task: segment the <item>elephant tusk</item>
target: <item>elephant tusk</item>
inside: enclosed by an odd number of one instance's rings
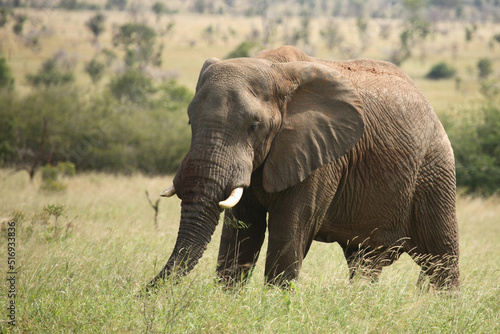
[[[160,196],[165,197],[170,197],[174,195],[175,195],[176,191],[174,186],[173,185],[171,186],[167,189],[163,191],[160,195]]]
[[[219,202],[219,206],[224,209],[228,209],[234,207],[240,200],[242,196],[243,192],[243,187],[239,187],[234,189],[228,198],[224,201]]]

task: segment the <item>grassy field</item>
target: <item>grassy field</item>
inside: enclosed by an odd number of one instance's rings
[[[16,266],[19,270],[16,282],[16,327],[7,325],[7,299],[3,297],[0,332],[25,333],[186,333],[493,333],[500,332],[500,198],[483,199],[460,196],[458,202],[461,250],[461,296],[421,291],[415,284],[420,269],[406,256],[384,271],[378,284],[370,284],[361,280],[350,284],[347,279],[347,266],[338,245],[314,243],[304,263],[300,279],[290,292],[264,287],[262,257],[249,284],[239,291],[225,291],[213,281],[220,231],[220,226],[201,261],[192,273],[178,285],[167,283],[155,295],[139,298],[138,293],[166,261],[174,245],[179,219],[179,201],[175,199],[161,199],[157,229],[154,224],[154,213],[145,196],[146,189],[154,202],[159,192],[172,181],[168,177],[120,176],[101,174],[83,174],[65,180],[66,191],[51,193],[41,191],[39,177],[31,183],[24,172],[14,174],[9,170],[0,170],[0,215],[2,221],[0,245],[3,272],[7,273],[7,222],[14,219],[16,223]],[[59,216],[46,212],[58,207],[63,209]],[[2,296],[6,296],[6,285],[2,284]]]

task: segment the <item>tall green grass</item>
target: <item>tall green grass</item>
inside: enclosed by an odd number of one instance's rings
[[[371,284],[361,279],[349,284],[347,266],[338,245],[314,243],[304,263],[299,281],[286,291],[264,286],[262,257],[249,283],[243,289],[228,291],[216,284],[214,274],[220,231],[219,227],[203,258],[193,272],[180,283],[165,282],[156,293],[141,297],[140,291],[165,263],[175,242],[180,211],[178,199],[161,199],[159,210],[159,228],[154,227],[154,213],[145,196],[146,189],[153,200],[171,181],[169,177],[119,176],[100,174],[79,174],[65,181],[66,189],[60,192],[45,192],[40,189],[41,179],[30,182],[25,172],[12,174],[12,170],[0,170],[0,213],[2,228],[0,243],[2,271],[6,272],[6,221],[16,216],[16,240],[18,273],[16,308],[16,327],[7,326],[5,306],[0,317],[1,332],[31,333],[297,333],[494,333],[500,330],[500,198],[483,199],[460,196],[458,203],[461,250],[461,294],[453,295],[421,290],[415,286],[420,269],[406,256],[384,270],[378,283]],[[57,220],[44,209],[48,205],[63,207],[63,214]],[[6,291],[2,283],[2,300],[6,300]]]

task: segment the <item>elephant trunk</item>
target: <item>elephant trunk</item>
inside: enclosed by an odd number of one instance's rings
[[[217,226],[222,210],[233,206],[240,200],[244,187],[250,183],[251,163],[245,164],[243,168],[231,163],[228,158],[235,155],[228,152],[207,150],[203,145],[192,145],[191,150],[185,158],[179,170],[174,179],[173,186],[164,192],[164,196],[172,196],[176,194],[182,199],[180,227],[173,252],[163,270],[149,283],[148,288],[154,286],[157,281],[170,276],[184,276],[192,270],[203,254]]]
[[[223,171],[215,166],[204,161],[196,160],[186,157],[182,167],[174,180],[174,186],[167,192],[172,196],[174,191],[182,200],[180,225],[175,245],[172,253],[164,268],[148,285],[148,289],[154,286],[158,281],[171,276],[180,277],[189,273],[199,261],[212,237],[218,223],[222,209],[219,205],[219,201],[225,194],[226,184]]]
[[[174,249],[166,265],[156,277],[149,283],[148,288],[153,287],[158,281],[171,276],[181,277],[189,273],[196,265],[206,249],[216,228],[221,212],[216,202],[212,203],[193,203],[189,201],[183,200],[182,204],[180,225]]]

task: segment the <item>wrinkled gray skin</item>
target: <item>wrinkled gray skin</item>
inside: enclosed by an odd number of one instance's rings
[[[458,287],[459,279],[454,157],[447,135],[429,103],[409,77],[390,63],[363,59],[339,62],[312,58],[292,46],[266,50],[251,58],[224,60],[208,59],[202,68],[194,97],[188,108],[192,132],[191,146],[174,180],[175,192],[182,201],[180,228],[173,252],[165,267],[148,287],[174,272],[178,275],[186,274],[195,266],[210,241],[222,211],[218,203],[228,197],[232,190],[242,185],[245,189],[241,201],[232,209],[226,210],[218,259],[217,276],[228,285],[237,283],[249,276],[258,257],[267,228],[269,241],[264,275],[269,283],[281,285],[298,278],[300,268],[313,240],[340,244],[344,250],[352,278],[359,274],[376,279],[383,267],[391,264],[405,251],[422,267],[420,280],[428,275],[432,285],[443,288]]]

